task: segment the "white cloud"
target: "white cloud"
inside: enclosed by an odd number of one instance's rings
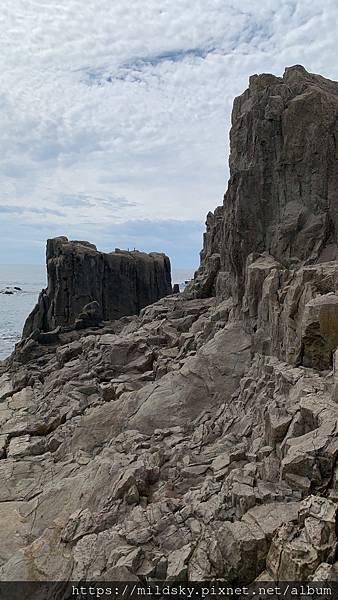
[[[250,73],[267,71],[282,74],[285,66],[301,62],[309,70],[338,80],[336,57],[337,0],[305,2],[293,0],[241,0],[232,3],[221,0],[135,0],[63,0],[44,2],[40,0],[3,0],[0,24],[0,109],[2,148],[0,167],[3,184],[0,197],[0,205],[25,208],[25,224],[43,233],[66,229],[71,232],[79,226],[90,240],[104,227],[142,219],[202,221],[206,212],[220,203],[227,179],[227,138],[233,97],[245,89]],[[75,200],[85,197],[95,199],[87,203]],[[61,197],[76,199],[65,204]],[[13,216],[13,237],[16,233],[16,224]],[[116,203],[117,198],[125,198],[125,203]]]

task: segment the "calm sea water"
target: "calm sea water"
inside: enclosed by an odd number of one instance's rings
[[[38,295],[42,288],[46,287],[46,271],[44,266],[36,265],[0,265],[0,291],[6,288],[20,287],[23,290],[11,295],[7,295],[0,293],[0,360],[2,360],[10,354],[14,348],[15,343],[19,341],[25,320],[37,301]],[[182,284],[193,276],[193,269],[173,269],[173,283],[177,283]]]
[[[14,348],[15,343],[20,339],[24,323],[26,318],[36,303],[40,290],[46,286],[46,280],[45,267],[38,265],[0,265],[0,291],[6,288],[20,287],[23,290],[11,295],[7,295],[0,293],[0,360],[2,360],[10,354]]]

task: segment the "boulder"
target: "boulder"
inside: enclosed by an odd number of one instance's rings
[[[92,327],[96,327],[102,323],[103,314],[102,309],[98,301],[94,301],[84,306],[78,316],[75,320],[75,329],[84,329]]]

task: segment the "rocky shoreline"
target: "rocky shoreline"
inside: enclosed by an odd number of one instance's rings
[[[248,90],[235,100],[231,133],[230,180],[223,206],[208,215],[200,268],[184,293],[164,296],[156,302],[116,319],[102,315],[94,322],[83,320],[81,328],[75,324],[84,306],[67,323],[30,324],[15,351],[0,368],[0,541],[0,579],[41,581],[178,580],[198,581],[219,578],[229,582],[276,581],[332,581],[337,579],[338,433],[338,175],[336,154],[338,113],[338,85],[297,66],[287,69],[282,79],[271,75],[252,76]],[[48,302],[38,314],[46,315],[55,298],[50,287]],[[101,300],[89,296],[89,303]]]

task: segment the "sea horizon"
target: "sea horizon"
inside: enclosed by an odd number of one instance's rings
[[[184,282],[189,279],[193,278],[194,274],[198,267],[186,266],[188,267],[174,267],[171,264],[171,268],[172,284]],[[47,279],[47,269],[45,264],[39,263],[26,262],[11,263],[7,262],[1,263],[0,261],[0,269],[13,268],[18,268],[16,269],[31,267],[44,272]],[[0,270],[0,288],[1,290],[3,273],[2,274]]]

